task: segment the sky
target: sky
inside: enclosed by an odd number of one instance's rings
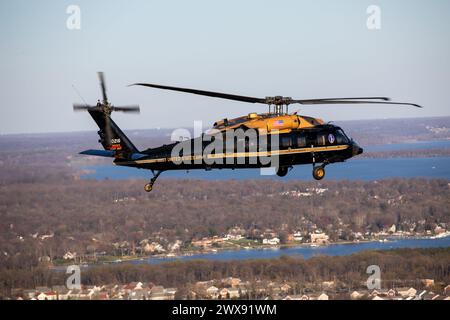
[[[127,87],[133,82],[149,82],[260,97],[282,95],[299,99],[358,96],[387,96],[397,101],[413,102],[425,105],[424,109],[394,106],[291,106],[290,110],[322,118],[326,121],[413,117],[450,116],[449,87],[450,75],[450,0],[369,0],[264,1],[260,0],[194,1],[115,1],[107,0],[75,1],[52,1],[0,0],[0,134],[97,130],[95,124],[87,113],[73,113],[71,104],[83,101],[76,91],[89,103],[95,103],[101,95],[96,72],[104,70],[109,99],[114,104],[140,104],[141,115],[114,113],[113,117],[122,129],[135,129],[192,127],[195,121],[202,121],[206,129],[217,120],[268,110],[265,106],[139,87]],[[369,29],[367,8],[376,4],[380,9],[380,29]],[[73,17],[67,10],[71,4],[80,8],[80,29],[67,28],[67,20]]]

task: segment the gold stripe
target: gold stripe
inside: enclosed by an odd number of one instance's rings
[[[235,158],[244,157],[255,157],[259,156],[264,157],[279,155],[296,154],[303,153],[322,152],[344,150],[348,148],[348,145],[342,145],[338,146],[317,147],[303,148],[281,150],[278,150],[270,152],[266,151],[252,152],[228,153],[214,154],[210,154],[206,155],[206,159],[224,158],[237,157]],[[163,158],[149,159],[126,162],[118,163],[119,164],[143,164],[167,162],[192,161],[202,159],[205,157],[200,155],[194,156],[172,157]]]

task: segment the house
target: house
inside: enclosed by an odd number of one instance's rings
[[[448,296],[450,296],[450,285],[447,285],[444,289],[444,294]]]
[[[109,296],[107,292],[101,292],[96,295],[96,299],[101,300],[109,300]]]
[[[397,292],[393,289],[385,290],[387,289],[375,289],[369,294],[373,297],[377,296],[382,297],[391,297],[391,298],[396,296],[397,294]]]
[[[176,291],[177,293],[177,288],[165,288],[165,292],[166,296],[169,300],[173,300],[175,297]]]
[[[228,299],[229,297],[229,293],[227,288],[224,288],[220,290],[219,294],[221,299]]]
[[[145,253],[162,253],[166,251],[161,244],[160,244],[156,242],[152,242],[151,244],[149,243],[147,243],[142,247]]]
[[[84,288],[83,289],[87,290],[91,290],[95,292],[99,292],[101,289],[102,288],[95,285],[86,285],[82,287]]]
[[[329,300],[329,298],[327,294],[326,293],[323,293],[319,294],[311,294],[307,295],[305,294],[301,296],[299,300]]]
[[[150,292],[149,300],[173,300],[176,292],[177,290],[174,288],[170,288],[164,289],[164,287],[160,286],[153,286]]]
[[[240,227],[236,226],[234,227],[229,229],[227,234],[225,237],[226,240],[239,240],[244,238],[243,235],[245,235],[246,230]]]
[[[56,292],[58,301],[59,300],[66,300],[69,298],[70,290],[65,286],[53,286],[52,289],[52,291]]]
[[[263,244],[274,245],[278,245],[280,243],[280,239],[276,237],[270,239],[264,238],[263,240]]]
[[[37,286],[35,291],[37,291],[39,293],[43,292],[47,292],[51,291],[51,289],[47,287],[39,286]]]
[[[300,295],[300,294],[298,295],[288,295],[282,299],[285,300],[309,300],[307,299],[302,299],[302,297],[308,297],[304,295]]]
[[[195,287],[198,288],[206,288],[214,282],[211,281],[199,281],[195,283]]]
[[[33,289],[29,290],[24,290],[23,293],[23,297],[26,299],[30,299],[34,298],[37,293],[37,291]]]
[[[396,289],[397,293],[403,297],[408,297],[412,296],[413,297],[417,294],[417,290],[411,287],[410,288],[404,287],[400,288],[398,288]]]
[[[294,242],[295,241],[302,241],[303,238],[301,233],[299,232],[295,232],[293,235]]]
[[[286,284],[284,284],[280,286],[280,290],[286,293],[288,292],[293,288],[290,285],[285,283]]]
[[[245,238],[240,234],[228,234],[225,236],[226,240],[240,240]]]
[[[182,241],[178,240],[177,239],[174,243],[170,243],[168,246],[168,250],[172,252],[180,250],[182,243]]]
[[[78,253],[74,252],[73,253],[69,251],[67,252],[63,255],[63,259],[66,260],[74,260],[76,258],[77,254]]]
[[[329,237],[329,236],[324,233],[312,233],[310,234],[311,242],[312,243],[324,244],[328,243]]]
[[[169,298],[164,292],[152,292],[149,297],[149,300],[170,300],[170,296]]]
[[[56,292],[52,291],[47,291],[49,292],[42,292],[37,295],[37,300],[57,300],[57,296]]]
[[[378,296],[373,297],[372,300],[386,300],[382,298],[377,295]]]
[[[357,291],[353,291],[350,295],[350,299],[355,300],[361,299],[364,295],[364,294]]]
[[[335,286],[335,282],[333,281],[323,281],[322,284],[323,287],[326,288],[333,288]]]
[[[433,287],[435,284],[434,279],[423,279],[422,282],[423,285],[427,288]]]
[[[219,290],[218,288],[214,286],[211,286],[206,289],[207,296],[212,299],[217,299],[219,296]]]
[[[317,298],[317,300],[329,300],[329,296],[327,294],[324,293],[320,294]]]
[[[123,291],[124,290],[127,292],[138,290],[144,289],[143,288],[143,283],[141,282],[131,282],[123,287]]]
[[[68,299],[78,299],[80,298],[81,290],[77,289],[75,289],[71,290],[68,294]]]
[[[162,286],[153,286],[151,290],[152,295],[154,293],[164,293],[164,287]]]
[[[141,289],[137,289],[135,290],[131,290],[133,291],[129,292],[128,297],[129,300],[146,300],[148,296],[148,291]]]
[[[237,278],[229,277],[222,280],[222,282],[226,284],[228,286],[234,287],[238,287],[241,282],[241,279]]]
[[[240,296],[239,289],[237,288],[228,288],[228,295],[230,299],[237,298],[241,297]]]
[[[95,293],[96,292],[92,289],[82,289],[78,296],[79,299],[86,300],[92,300],[93,297]]]

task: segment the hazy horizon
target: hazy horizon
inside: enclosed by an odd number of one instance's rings
[[[91,128],[93,129],[88,129],[61,131],[24,132],[10,133],[1,133],[0,131],[0,136],[23,135],[30,135],[37,134],[35,135],[58,134],[85,133],[97,132],[98,128]],[[428,117],[409,117],[387,118],[359,119],[355,119],[347,120],[346,119],[335,121],[331,121],[332,123],[353,122],[375,121],[398,120],[407,120],[434,119],[449,118],[450,121],[450,116],[432,116]],[[161,127],[137,128],[125,128],[121,127],[120,123],[116,123],[124,132],[137,131],[156,130],[154,131],[163,130],[172,130],[179,129],[179,127]],[[190,126],[183,126],[182,128],[189,130],[194,128],[193,124]],[[203,130],[209,129],[213,126],[206,125],[204,124]]]

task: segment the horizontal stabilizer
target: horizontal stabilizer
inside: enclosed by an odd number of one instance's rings
[[[133,153],[131,156],[131,160],[137,160],[142,158],[148,156],[147,154],[137,153]]]
[[[114,151],[106,150],[96,150],[91,149],[87,150],[80,152],[80,154],[87,155],[95,156],[110,157],[114,157],[115,153]]]

